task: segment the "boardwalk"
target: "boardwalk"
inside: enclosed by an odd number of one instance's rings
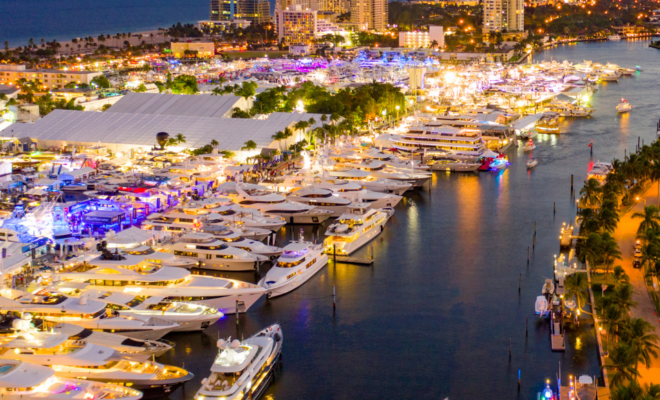
[[[630,282],[634,287],[633,301],[637,302],[637,306],[632,309],[632,317],[643,318],[651,323],[656,329],[656,334],[660,335],[660,324],[656,315],[654,306],[646,288],[642,270],[633,268],[632,266],[634,246],[636,235],[641,219],[631,219],[632,215],[636,212],[642,212],[645,204],[644,199],[647,205],[657,205],[658,199],[656,195],[658,189],[657,184],[654,183],[635,206],[627,213],[622,215],[617,229],[614,234],[622,254],[622,259],[620,263],[630,278]],[[641,374],[640,383],[653,383],[660,384],[660,359],[654,359],[651,368],[647,369],[643,366],[639,365],[639,371]]]

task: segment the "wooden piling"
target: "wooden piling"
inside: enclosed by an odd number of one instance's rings
[[[238,327],[239,323],[239,302],[237,298],[235,305],[236,309],[235,308],[236,314],[236,324]]]
[[[553,202],[553,215],[557,214],[556,213],[556,202]]]
[[[574,177],[572,173],[571,176],[571,192],[573,192],[573,186],[574,188],[573,182],[574,184]]]
[[[535,239],[536,235],[533,235],[533,243],[532,250],[535,250]]]
[[[333,244],[333,264],[337,265],[336,264],[336,244]]]
[[[527,263],[529,266],[530,256],[530,249],[528,245],[527,254]]]
[[[512,354],[511,351],[511,338],[509,338],[509,361],[511,361]]]
[[[536,230],[537,232],[536,227],[536,222],[534,222],[534,235],[536,235]]]
[[[336,309],[336,291],[334,283],[333,286],[333,313]]]
[[[528,337],[528,331],[529,319],[530,318],[526,317],[526,337]]]
[[[519,295],[521,291],[521,275],[522,275],[520,272],[519,277]]]

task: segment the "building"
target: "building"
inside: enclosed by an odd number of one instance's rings
[[[289,46],[289,53],[295,56],[305,56],[310,54],[310,46],[305,44],[299,44],[297,45],[293,45]]]
[[[425,78],[426,68],[420,67],[412,67],[407,69],[409,74],[409,88],[414,91],[426,88],[425,87]]]
[[[279,41],[287,45],[292,44],[311,44],[316,37],[317,29],[317,11],[307,9],[303,9],[301,5],[293,5],[287,9],[281,10],[276,10],[276,23]]]
[[[345,7],[345,2],[338,0],[277,0],[275,8],[277,10],[284,10],[289,9],[296,5],[300,5],[304,9],[308,9],[321,12],[329,12],[339,14],[343,14],[349,10]]]
[[[95,77],[102,76],[102,72],[92,71],[78,71],[54,70],[26,69],[26,65],[8,65],[0,64],[0,85],[15,85],[17,80],[22,78],[28,80],[38,80],[43,83],[45,88],[61,88],[70,83],[83,84],[90,84]]]
[[[360,30],[368,30],[383,31],[386,29],[388,22],[388,0],[355,0],[351,2],[351,22],[358,25]]]
[[[270,3],[266,0],[211,0],[211,8],[210,21],[214,22],[217,21],[247,20],[255,24],[267,23],[271,22],[270,9]]]
[[[524,4],[523,0],[485,0],[484,5],[483,33],[508,31],[509,32],[520,32],[524,31]]]
[[[635,25],[625,24],[627,25],[617,26],[612,26],[611,29],[619,35],[624,36],[633,35],[637,34],[644,33],[646,27],[642,26]]]
[[[444,47],[444,38],[443,27],[431,25],[428,31],[415,31],[399,32],[399,46],[407,48],[429,48],[434,41],[438,44],[434,47],[440,49]]]
[[[172,42],[171,45],[172,54],[177,58],[183,58],[189,56],[193,56],[201,58],[207,58],[215,56],[215,44],[212,42]]]
[[[217,34],[235,30],[236,29],[240,28],[244,29],[250,26],[252,22],[248,20],[240,19],[233,19],[231,20],[226,20],[212,21],[208,20],[202,21],[198,21],[198,27],[201,31],[205,32],[209,32]]]

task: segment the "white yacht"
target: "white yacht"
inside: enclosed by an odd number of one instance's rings
[[[626,113],[632,110],[633,107],[627,100],[622,98],[620,102],[616,107],[617,114],[618,113]]]
[[[256,254],[252,254],[240,248],[231,246],[216,238],[212,234],[203,232],[191,232],[165,242],[160,245],[159,250],[171,253],[176,256],[191,259],[198,260],[200,268],[209,269],[214,269],[228,271],[248,271],[253,270],[258,271],[261,263],[269,260],[269,257]]]
[[[623,38],[620,35],[616,34],[615,35],[611,35],[607,37],[607,40],[612,41],[619,41]]]
[[[312,187],[331,190],[336,196],[356,202],[363,201],[371,204],[372,208],[394,207],[400,202],[403,197],[398,195],[368,190],[362,187],[359,183],[341,179],[335,179],[330,178],[326,179],[315,179]]]
[[[107,315],[104,303],[99,301],[90,301],[86,298],[74,298],[60,294],[38,295],[11,289],[1,289],[2,297],[0,297],[0,306],[3,312],[29,313],[34,316],[38,316],[47,321],[73,324],[97,331],[114,333],[132,338],[147,340],[158,340],[178,327],[179,325],[163,319],[153,317],[141,318],[111,317]]]
[[[369,172],[356,169],[346,168],[348,169],[330,170],[326,173],[333,178],[337,178],[345,180],[353,181],[361,185],[365,189],[378,192],[389,193],[397,195],[401,195],[405,192],[413,187],[412,183],[405,181],[397,181],[386,179],[373,178]]]
[[[278,215],[286,218],[290,224],[319,224],[331,217],[332,213],[331,211],[320,209],[316,207],[294,202],[286,201],[286,198],[278,194],[258,189],[249,189],[243,190],[237,187],[238,196],[233,201],[242,206],[258,209],[264,213]]]
[[[274,371],[280,364],[283,339],[283,334],[279,325],[275,324],[266,328],[255,335],[241,342],[237,339],[231,340],[218,340],[219,353],[216,357],[211,368],[211,376],[202,380],[202,386],[195,395],[194,400],[234,400],[257,399],[261,397],[273,380]]]
[[[401,170],[409,170],[428,171],[429,167],[419,162],[419,160],[403,160],[393,154],[388,154],[381,151],[375,148],[372,148],[367,151],[359,154],[365,157],[379,160],[387,165],[387,166]]]
[[[266,292],[260,286],[236,280],[197,275],[193,275],[185,269],[160,266],[146,263],[142,260],[127,256],[120,260],[107,260],[98,257],[86,263],[79,263],[56,271],[56,277],[70,281],[87,282],[99,289],[129,293],[145,296],[161,296],[168,301],[194,301],[210,306],[226,314],[235,313],[237,304],[240,313],[246,311]]]
[[[144,397],[140,391],[123,386],[86,380],[65,378],[56,376],[52,368],[15,359],[1,359],[0,364],[0,398],[8,400],[74,400],[89,399],[138,400]]]
[[[400,150],[408,152],[414,152],[425,151],[429,155],[446,155],[448,154],[457,159],[474,161],[481,157],[486,150],[486,145],[480,130],[476,129],[458,128],[446,126],[415,126],[410,128],[408,132],[394,141],[394,147]]]
[[[387,220],[393,215],[394,209],[369,209],[369,203],[353,203],[348,207],[348,212],[342,215],[332,224],[328,228],[326,232],[327,237],[324,241],[324,246],[326,253],[332,253],[336,251],[337,254],[348,255],[352,253],[372,240],[381,233]]]
[[[152,394],[166,394],[175,390],[184,383],[193,378],[192,374],[181,368],[161,364],[154,362],[141,362],[123,359],[115,350],[107,347],[91,344],[83,340],[72,340],[65,334],[32,330],[28,328],[30,321],[24,320],[14,320],[15,326],[25,324],[25,327],[18,328],[16,334],[0,337],[0,359],[14,359],[49,366],[54,370],[56,376],[67,378],[83,377],[88,380],[112,383],[121,383],[143,392],[148,390]]]
[[[314,244],[302,240],[298,242],[293,242],[289,244],[284,248],[284,252],[278,259],[271,269],[267,272],[266,276],[259,281],[259,285],[267,290],[267,296],[272,298],[283,295],[299,287],[307,281],[328,263],[328,256],[323,253],[323,246]]]
[[[151,247],[149,246],[140,245],[135,247],[121,249],[121,254],[130,255],[143,258],[147,262],[163,266],[184,268],[189,269],[197,266],[197,262],[186,258],[178,257],[168,253],[156,251]]]
[[[101,301],[106,303],[106,308],[127,317],[146,317],[155,316],[175,323],[179,325],[174,331],[184,332],[204,330],[224,316],[220,311],[206,305],[188,302],[177,302],[165,301],[163,296],[137,296],[133,294],[94,289],[82,292],[81,296],[87,296],[92,299]]]
[[[218,202],[212,201],[216,199],[206,199],[204,203],[188,203],[181,209],[186,213],[201,215],[213,213],[221,215],[224,220],[241,223],[245,228],[257,228],[268,229],[272,231],[276,231],[286,224],[286,220],[281,217],[264,216],[259,210],[243,207],[231,203],[231,199],[228,199],[230,204],[225,203],[224,201]]]
[[[431,176],[428,171],[421,171],[413,172],[391,168],[387,168],[385,163],[375,159],[371,158],[366,160],[354,160],[350,159],[337,162],[337,166],[343,168],[358,169],[369,173],[371,177],[378,179],[385,179],[410,183],[415,187],[420,187],[430,180]]]
[[[296,190],[287,196],[288,200],[293,201],[322,209],[332,211],[332,217],[337,217],[343,213],[351,202],[350,200],[336,196],[331,190],[325,189],[307,187]]]
[[[434,171],[468,172],[476,172],[482,164],[478,162],[464,161],[442,156],[434,156],[428,161],[427,165]]]
[[[207,229],[210,227],[205,225],[202,228],[203,232],[211,234],[214,238],[223,242],[229,246],[238,248],[246,251],[250,253],[268,257],[272,260],[282,253],[282,248],[274,246],[267,245],[262,242],[248,239],[243,237],[235,230],[222,225],[214,225],[216,218],[221,219],[221,217],[215,217],[217,214],[208,214],[205,223],[208,223],[213,229]]]

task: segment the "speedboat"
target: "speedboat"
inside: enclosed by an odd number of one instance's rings
[[[533,157],[526,162],[527,169],[531,169],[538,165],[538,160]]]
[[[68,378],[57,376],[52,368],[16,359],[1,359],[0,364],[0,395],[3,399],[12,400],[69,400],[92,399],[137,400],[141,399],[143,395],[140,391],[123,386],[107,383]]]
[[[199,267],[206,269],[215,269],[227,271],[243,271],[258,270],[261,263],[269,260],[268,257],[250,253],[240,248],[231,246],[215,238],[213,234],[202,232],[191,232],[185,234],[178,238],[174,238],[161,244],[160,250],[174,254],[175,256],[193,259],[199,261]]]
[[[237,280],[198,275],[194,275],[182,268],[167,267],[151,264],[144,260],[125,256],[122,260],[107,259],[96,257],[88,262],[78,263],[55,270],[55,276],[60,279],[77,282],[87,282],[99,289],[136,294],[143,296],[162,296],[167,301],[186,301],[198,302],[214,308],[225,314],[235,313],[237,304],[240,312],[246,312],[266,291],[260,286]]]
[[[544,296],[537,296],[535,304],[535,313],[538,314],[542,317],[546,317],[548,314],[550,310],[548,307],[548,301],[546,297]]]
[[[238,194],[234,201],[239,205],[251,208],[255,208],[266,214],[278,215],[287,219],[289,223],[296,224],[320,224],[332,216],[333,212],[304,204],[288,201],[282,195],[259,189],[248,189],[244,190],[237,186],[236,190]]]
[[[327,264],[328,258],[323,252],[323,246],[306,242],[302,240],[290,243],[284,248],[284,252],[273,266],[259,282],[260,286],[267,290],[267,296],[272,298],[283,295],[299,287],[307,281],[323,267]]]
[[[548,296],[548,295],[552,295],[554,293],[555,287],[554,282],[550,279],[545,279],[545,282],[542,288],[542,294]]]
[[[327,238],[324,241],[325,253],[336,253],[344,255],[349,255],[357,250],[372,240],[384,230],[384,226],[387,221],[394,213],[394,209],[389,208],[383,209],[369,209],[369,203],[352,203],[348,208],[347,213],[343,214],[327,228],[326,233]]]
[[[257,399],[262,396],[273,380],[274,371],[280,365],[283,336],[282,330],[277,323],[268,327],[244,341],[219,339],[217,343],[219,351],[211,368],[211,376],[202,380],[202,386],[194,396],[194,400],[232,400]]]
[[[351,202],[350,200],[336,196],[330,189],[324,189],[307,187],[294,191],[287,196],[287,200],[293,201],[311,206],[314,206],[320,209],[328,210],[332,212],[332,217],[337,217],[343,213]]]
[[[631,104],[625,99],[622,98],[620,102],[616,107],[617,114],[618,113],[625,113],[629,112],[633,108]]]
[[[620,35],[616,34],[615,35],[611,35],[607,37],[607,40],[612,41],[618,41],[622,39],[622,37]]]
[[[524,151],[531,151],[537,148],[537,147],[532,140],[531,138],[525,145],[523,148]]]

